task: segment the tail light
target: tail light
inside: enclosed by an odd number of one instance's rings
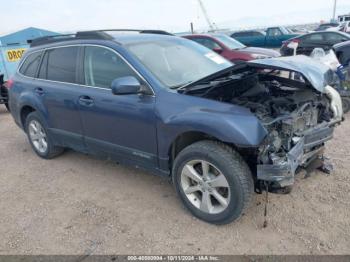
[[[14,83],[15,82],[11,79],[10,79],[3,85],[8,89],[12,88],[12,87]]]
[[[302,41],[299,39],[292,39],[291,42],[300,43]]]
[[[298,43],[298,45],[301,41],[302,40],[295,38],[297,39],[293,39],[285,41],[282,42],[283,46],[286,46],[291,43]]]

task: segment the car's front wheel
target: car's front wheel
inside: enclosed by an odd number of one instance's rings
[[[229,146],[215,141],[200,141],[189,146],[180,152],[174,161],[173,170],[173,178],[175,187],[178,194],[186,207],[197,217],[207,222],[217,224],[224,224],[229,223],[238,218],[249,204],[254,190],[253,179],[249,168],[241,156]]]
[[[348,97],[343,97],[342,99],[343,111],[344,113],[348,113],[350,110],[350,98]]]
[[[57,156],[63,152],[63,147],[58,147],[54,145],[52,139],[38,113],[37,112],[33,112],[28,115],[26,119],[25,130],[27,134],[30,143],[33,149],[37,155],[45,159],[50,159]]]

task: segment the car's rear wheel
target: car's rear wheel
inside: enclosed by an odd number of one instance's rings
[[[247,207],[251,199],[254,188],[252,175],[247,165],[240,155],[229,146],[213,141],[200,141],[189,146],[180,152],[174,161],[173,170],[173,178],[175,187],[178,194],[186,207],[197,217],[207,222],[217,224],[225,224],[231,222],[239,217]]]
[[[36,112],[32,112],[27,116],[26,120],[25,129],[30,143],[33,149],[37,155],[45,159],[50,159],[57,156],[63,152],[63,148],[54,145],[51,137],[46,128],[44,123],[41,119],[40,115]]]

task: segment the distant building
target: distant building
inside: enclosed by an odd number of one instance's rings
[[[17,68],[19,62],[25,50],[29,47],[28,40],[30,40],[41,37],[46,36],[54,35],[58,35],[58,33],[42,29],[31,27],[6,35],[0,36],[0,74],[3,74],[5,81],[14,74]]]

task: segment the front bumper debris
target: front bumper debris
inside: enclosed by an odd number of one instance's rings
[[[274,182],[278,184],[282,187],[290,186],[294,184],[294,177],[298,167],[302,167],[306,168],[310,163],[323,154],[324,148],[324,143],[329,140],[333,138],[334,127],[323,127],[308,131],[295,145],[287,154],[285,160],[277,164],[271,164],[257,165],[257,179],[260,180],[270,182]]]

